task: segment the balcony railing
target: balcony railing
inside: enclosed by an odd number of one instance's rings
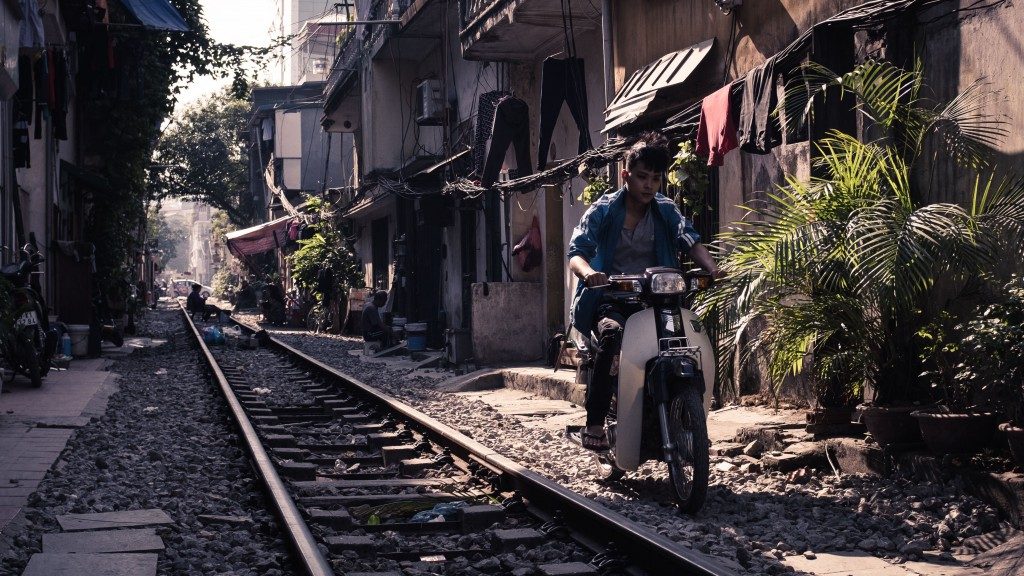
[[[503,4],[507,4],[508,0],[460,0],[461,25],[461,29],[464,30],[471,24],[483,15]]]

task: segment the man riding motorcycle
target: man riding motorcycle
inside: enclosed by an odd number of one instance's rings
[[[602,196],[588,209],[574,230],[567,254],[570,270],[579,280],[572,310],[572,323],[582,334],[593,332],[598,342],[593,372],[586,394],[587,422],[581,436],[584,448],[602,452],[609,448],[604,422],[609,410],[617,371],[613,360],[618,357],[625,320],[634,312],[617,303],[601,302],[602,288],[608,284],[608,275],[642,273],[648,268],[658,266],[677,268],[679,251],[689,255],[692,260],[717,279],[722,275],[707,249],[700,243],[700,237],[672,200],[659,193],[664,173],[669,164],[668,140],[659,134],[648,131],[627,152],[621,176],[625,184],[619,191]]]

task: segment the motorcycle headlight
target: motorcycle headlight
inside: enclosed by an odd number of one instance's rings
[[[655,294],[661,294],[665,295],[680,294],[686,292],[686,281],[680,273],[670,272],[654,274],[651,278],[651,292]]]

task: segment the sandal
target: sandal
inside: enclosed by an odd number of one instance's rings
[[[586,449],[598,452],[604,452],[610,449],[606,434],[602,432],[602,433],[598,435],[584,431],[581,432],[581,440],[582,446]]]

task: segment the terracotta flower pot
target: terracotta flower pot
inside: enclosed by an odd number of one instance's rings
[[[1012,456],[1018,467],[1024,467],[1024,428],[1020,428],[1015,426],[1010,422],[999,424],[999,430],[1006,434]]]
[[[992,413],[941,413],[921,411],[915,411],[910,414],[917,419],[923,440],[930,450],[936,454],[977,452],[990,443],[996,428],[996,415]]]
[[[879,445],[884,446],[894,444],[909,444],[921,442],[921,430],[917,420],[910,415],[913,411],[920,410],[920,406],[888,406],[862,405],[858,408],[862,422],[871,436]]]

